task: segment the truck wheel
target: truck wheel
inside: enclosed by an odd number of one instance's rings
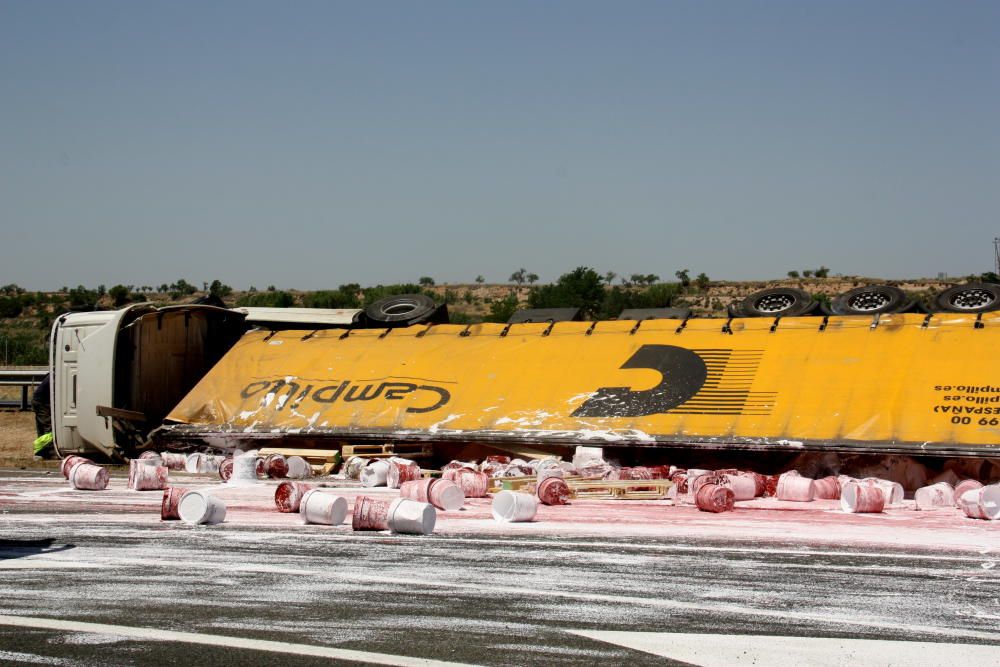
[[[739,310],[747,317],[789,317],[800,316],[809,314],[815,310],[817,303],[809,294],[802,290],[794,288],[772,288],[756,292],[743,299]]]
[[[979,313],[1000,310],[1000,286],[987,283],[971,283],[952,287],[942,292],[936,297],[935,302],[937,309],[944,312],[961,313]]]
[[[368,320],[374,324],[386,326],[407,326],[425,321],[438,311],[438,306],[431,298],[420,294],[410,294],[386,297],[375,302],[365,309],[365,314]]]
[[[907,311],[912,307],[913,301],[900,289],[894,286],[877,284],[855,288],[833,299],[830,309],[831,313],[837,315],[870,315],[884,313],[898,313]]]

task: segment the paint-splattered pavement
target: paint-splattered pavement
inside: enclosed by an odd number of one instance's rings
[[[160,492],[128,492],[120,474],[107,492],[72,491],[58,473],[0,472],[0,662],[10,664],[85,665],[104,664],[424,664],[421,659],[485,665],[572,664],[665,664],[665,657],[692,664],[841,664],[856,658],[862,664],[998,664],[1000,652],[1000,524],[964,519],[957,510],[919,513],[906,506],[873,516],[842,515],[833,503],[792,506],[759,500],[715,516],[660,501],[588,501],[561,508],[542,508],[535,523],[500,526],[489,517],[487,500],[472,501],[462,512],[441,513],[434,536],[420,537],[354,533],[349,527],[308,526],[273,509],[273,483],[244,488],[224,487],[205,477],[176,475],[182,486],[211,487],[230,505],[226,524],[199,528],[159,519]]]

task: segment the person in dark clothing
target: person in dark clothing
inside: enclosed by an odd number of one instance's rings
[[[46,374],[42,381],[35,387],[32,398],[31,404],[35,415],[36,433],[39,437],[52,431],[51,422],[50,387],[51,374]]]

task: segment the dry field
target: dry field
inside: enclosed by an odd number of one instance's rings
[[[12,410],[0,410],[0,466],[19,466],[33,463],[33,442],[35,438],[34,416],[32,412],[24,412]]]

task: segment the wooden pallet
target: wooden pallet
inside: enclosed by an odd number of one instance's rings
[[[325,476],[331,474],[339,465],[341,461],[341,454],[338,450],[318,449],[306,449],[284,448],[263,448],[259,450],[260,455],[265,456],[272,454],[280,454],[284,456],[298,456],[303,458],[311,465],[314,475]]]
[[[492,493],[496,493],[503,490],[518,491],[533,493],[537,480],[537,476],[518,476],[516,477],[498,477],[489,479],[488,492]],[[578,481],[584,481],[584,478],[575,476],[570,476],[562,478],[569,484]]]
[[[422,443],[385,443],[383,444],[363,444],[357,445],[345,444],[341,445],[341,454],[344,460],[352,456],[357,456],[367,458],[386,458],[390,457],[411,458],[430,457],[433,453],[431,445]]]
[[[666,497],[668,490],[674,485],[670,480],[658,479],[654,480],[567,480],[571,493],[571,498],[578,499],[623,499],[630,500],[653,499],[661,499]]]

